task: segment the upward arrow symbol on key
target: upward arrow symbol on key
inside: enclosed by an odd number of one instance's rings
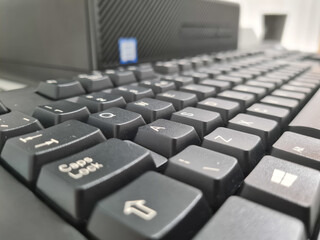
[[[154,210],[144,205],[147,202],[144,200],[136,200],[132,201],[126,201],[124,207],[124,214],[128,215],[133,214],[134,214],[145,220],[150,220],[154,218],[157,214],[158,213]]]

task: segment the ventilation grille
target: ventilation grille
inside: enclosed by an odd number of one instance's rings
[[[98,0],[98,40],[100,69],[110,66],[114,66],[119,64],[118,39],[124,37],[133,37],[137,39],[138,43],[138,54],[139,62],[155,61],[161,59],[180,57],[201,53],[235,48],[237,43],[237,34],[239,10],[237,5],[230,4],[226,5],[216,1],[212,2],[207,0]]]

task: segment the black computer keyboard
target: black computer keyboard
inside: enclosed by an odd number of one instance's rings
[[[83,74],[67,79],[52,79],[41,82],[37,89],[25,89],[0,93],[0,139],[1,157],[0,178],[0,238],[5,240],[12,239],[158,239],[246,239],[299,240],[318,237],[319,228],[318,224],[320,204],[320,70],[305,59],[309,54],[273,49],[248,51],[231,51],[154,63],[129,66]]]

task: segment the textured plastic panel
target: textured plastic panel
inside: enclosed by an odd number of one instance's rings
[[[239,13],[239,8],[237,4],[223,3],[219,1],[197,0],[96,0],[98,14],[97,21],[97,41],[98,43],[97,50],[100,68],[119,64],[118,39],[125,37],[133,37],[137,39],[138,43],[138,54],[139,62],[153,61],[163,59],[179,57],[222,50],[233,49],[237,48],[237,40]]]

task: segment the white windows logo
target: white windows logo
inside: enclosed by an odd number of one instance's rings
[[[291,187],[298,177],[296,175],[284,172],[284,171],[278,169],[274,169],[271,179],[271,182],[278,184],[280,184],[286,187]]]

